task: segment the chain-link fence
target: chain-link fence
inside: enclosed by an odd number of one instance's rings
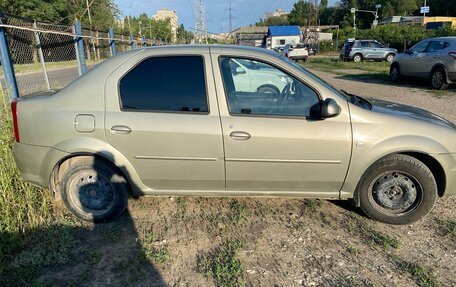
[[[24,18],[9,14],[3,14],[0,18],[0,28],[5,34],[8,43],[9,53],[8,58],[12,65],[14,74],[17,84],[18,95],[13,96],[33,94],[47,90],[63,88],[78,77],[84,70],[84,63],[88,70],[101,61],[109,57],[114,53],[128,50],[134,47],[153,45],[153,40],[142,39],[137,37],[130,41],[130,35],[111,34],[107,31],[96,31],[88,29],[83,29],[77,34],[76,25],[72,26],[38,22],[31,19]],[[8,89],[9,82],[1,72],[0,79],[1,87]],[[8,61],[2,59],[2,65]]]

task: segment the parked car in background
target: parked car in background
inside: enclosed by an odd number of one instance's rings
[[[377,41],[373,40],[355,40],[351,41],[347,41],[344,45],[340,53],[340,58],[345,61],[349,61],[360,62],[364,60],[369,60],[386,61],[392,63],[393,59],[397,53],[396,49],[385,47]]]
[[[278,53],[281,54],[284,48],[284,46],[278,46],[273,49],[273,50]]]
[[[293,60],[297,61],[302,60],[302,61],[306,61],[309,55],[307,48],[304,44],[300,43],[296,44],[286,44],[281,54]]]
[[[434,89],[446,89],[452,83],[456,82],[456,37],[441,37],[426,39],[418,43],[410,49],[396,56],[390,67],[390,77],[392,81],[397,81],[404,76],[424,78],[429,79],[431,84]]]
[[[424,110],[394,103],[364,98],[338,90],[289,59],[266,49],[236,46],[184,45],[151,47],[125,51],[100,63],[60,91],[47,91],[40,95],[19,98],[11,104],[15,139],[13,155],[24,179],[37,185],[49,187],[56,199],[62,198],[68,209],[77,217],[85,221],[104,222],[118,217],[127,208],[128,194],[161,196],[180,195],[207,196],[269,196],[350,199],[373,219],[393,224],[408,224],[419,219],[429,212],[439,196],[456,194],[456,125]],[[242,76],[245,83],[239,86],[237,77]],[[277,86],[267,91],[256,87]]]

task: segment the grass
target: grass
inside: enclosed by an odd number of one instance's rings
[[[199,256],[197,264],[198,271],[208,277],[212,277],[217,286],[244,286],[245,284],[244,280],[245,272],[240,260],[235,257],[237,253],[244,245],[244,241],[237,239],[233,240],[225,241],[211,252]]]
[[[303,65],[306,67],[307,66],[327,71],[332,71],[341,69],[341,70],[345,69],[349,69],[353,70],[354,69],[367,72],[388,73],[389,71],[390,63],[386,62],[370,62],[366,61],[362,62],[345,62],[339,59],[331,58],[309,58],[307,62]]]
[[[58,206],[53,206],[49,191],[30,185],[21,179],[19,173],[12,156],[13,139],[11,114],[8,100],[4,93],[0,93],[0,233],[0,286],[35,285],[35,280],[41,268],[49,266],[55,266],[68,263],[71,258],[71,251],[78,242],[73,233],[75,221],[64,216]]]
[[[412,276],[415,281],[419,286],[428,287],[439,287],[440,283],[435,276],[432,271],[418,264],[413,262],[409,262],[402,259],[395,255],[390,255],[391,259],[393,260],[400,270],[407,273]]]
[[[456,239],[456,220],[441,220],[440,223],[440,225],[443,231],[445,236],[450,236]]]

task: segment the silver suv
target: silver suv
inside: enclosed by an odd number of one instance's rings
[[[353,41],[349,41],[345,43],[340,54],[340,58],[346,61],[360,62],[364,60],[384,60],[388,62],[392,62],[394,57],[398,53],[396,49],[384,47],[383,45],[378,42],[374,40],[357,40]]]
[[[452,83],[456,82],[456,37],[441,37],[435,38],[425,39],[403,53],[397,55],[390,67],[390,77],[392,81],[398,81],[403,76],[417,77],[429,79],[434,89],[446,89]]]

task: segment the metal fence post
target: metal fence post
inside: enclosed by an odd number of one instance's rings
[[[112,28],[110,28],[108,33],[109,39],[109,44],[110,48],[111,56],[115,56],[116,54],[116,49],[114,37],[114,32]]]
[[[134,38],[132,33],[130,33],[130,49],[134,49],[135,47],[135,43]]]
[[[6,35],[6,27],[0,27],[0,59],[4,74],[7,86],[9,99],[11,101],[19,98],[19,93],[17,84],[10,52]],[[3,12],[0,12],[0,24],[6,24],[6,17]]]
[[[44,76],[45,84],[46,82],[46,87],[47,87],[49,91],[51,88],[50,84],[47,70],[43,53],[39,35],[39,32],[35,31],[34,33],[35,35],[35,39],[36,47],[38,51],[39,59],[42,66]],[[33,26],[33,28],[37,29],[36,21],[34,21]]]
[[[84,49],[83,45],[83,41],[82,37],[75,37],[75,45],[76,53],[78,64],[79,75],[81,75],[87,72]],[[73,30],[76,35],[82,36],[82,29],[80,21],[76,20],[74,24]]]

